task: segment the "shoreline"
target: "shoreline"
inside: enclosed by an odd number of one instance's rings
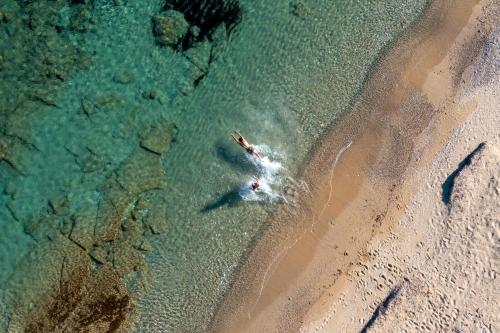
[[[0,155],[8,154],[0,171],[9,176],[1,194],[6,231],[1,242],[6,266],[1,279],[8,282],[1,292],[4,330],[16,331],[32,325],[74,325],[83,312],[99,310],[91,304],[117,299],[116,317],[125,318],[121,327],[136,325],[135,330],[204,331],[244,257],[263,230],[276,205],[242,204],[231,195],[241,181],[242,175],[256,170],[244,167],[224,133],[237,128],[279,150],[287,160],[287,174],[294,175],[320,131],[334,116],[331,110],[344,110],[379,50],[415,20],[426,0],[416,0],[405,6],[396,1],[347,7],[324,0],[312,5],[240,1],[245,11],[242,24],[230,39],[222,22],[213,41],[201,41],[189,53],[160,45],[151,25],[168,10],[156,2],[138,3],[116,1],[112,4],[32,2],[18,3],[9,0],[0,11],[7,48],[3,60],[5,82],[24,88],[14,92],[14,103],[4,127],[6,136],[0,135]],[[305,80],[337,77],[329,85],[303,90]],[[59,48],[68,60],[39,62]],[[372,46],[345,69],[343,59],[351,59],[367,42]],[[104,327],[115,319],[108,317],[97,323],[80,322],[78,324]],[[222,204],[206,214],[200,210],[213,201]],[[115,285],[92,287],[103,276]],[[55,88],[47,84],[46,75],[59,84]],[[42,52],[28,52],[34,42]],[[68,59],[85,67],[69,67]],[[25,278],[36,275],[37,284]],[[65,302],[65,311],[54,310]],[[289,141],[285,147],[280,146],[284,137]],[[159,297],[164,300],[162,308],[157,306]],[[23,112],[35,107],[38,112]],[[200,128],[204,134],[200,145]]]
[[[474,55],[466,52],[478,52],[477,44],[488,32],[476,32],[473,28],[485,2],[467,1],[450,9],[451,1],[440,1],[432,4],[420,21],[394,44],[370,77],[352,111],[344,115],[334,124],[315,151],[302,179],[312,190],[296,208],[280,206],[276,218],[248,256],[230,292],[226,297],[212,323],[212,331],[298,331],[303,324],[302,319],[307,316],[309,321],[317,315],[325,294],[337,295],[348,281],[348,272],[357,264],[370,257],[367,247],[375,237],[387,236],[395,224],[402,216],[418,186],[417,174],[427,169],[446,143],[448,135],[472,113],[473,105],[458,109],[452,114],[447,111],[459,86],[459,80]],[[314,306],[316,315],[309,313]],[[476,47],[466,48],[467,43]],[[351,145],[340,154],[351,141]]]

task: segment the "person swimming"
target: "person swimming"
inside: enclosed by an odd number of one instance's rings
[[[260,179],[258,177],[254,177],[254,181],[251,183],[250,188],[251,190],[255,192],[256,191],[260,188]]]
[[[247,153],[260,159],[261,159],[261,157],[255,148],[255,147],[248,143],[248,142],[239,132],[235,131],[231,133],[231,136],[235,142],[245,149]]]

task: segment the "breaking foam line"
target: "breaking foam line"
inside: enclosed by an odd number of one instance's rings
[[[331,169],[329,185],[330,188],[327,202],[325,203],[316,219],[313,219],[313,221],[311,227],[311,233],[318,219],[319,220],[322,216],[326,208],[329,204],[330,203],[333,190],[333,176],[335,168],[340,158],[345,151],[351,146],[352,142],[353,141],[350,141],[342,147],[337,154],[335,159],[332,165]]]

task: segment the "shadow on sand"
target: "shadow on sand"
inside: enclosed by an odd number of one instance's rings
[[[442,200],[446,205],[450,204],[452,194],[455,181],[456,178],[465,167],[471,164],[473,157],[484,148],[486,142],[482,142],[468,155],[459,164],[456,170],[455,170],[450,174],[442,185]]]

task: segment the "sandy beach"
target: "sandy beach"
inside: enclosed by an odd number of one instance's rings
[[[302,178],[304,185],[294,190],[299,198],[294,206],[287,205],[280,208],[267,232],[257,243],[242,266],[236,283],[220,307],[211,327],[214,332],[277,332],[432,331],[498,331],[500,323],[496,314],[500,297],[494,286],[498,267],[500,148],[499,16],[500,10],[497,1],[437,1],[430,5],[422,19],[382,56],[382,60],[369,77],[352,111],[335,123],[318,145]]]

